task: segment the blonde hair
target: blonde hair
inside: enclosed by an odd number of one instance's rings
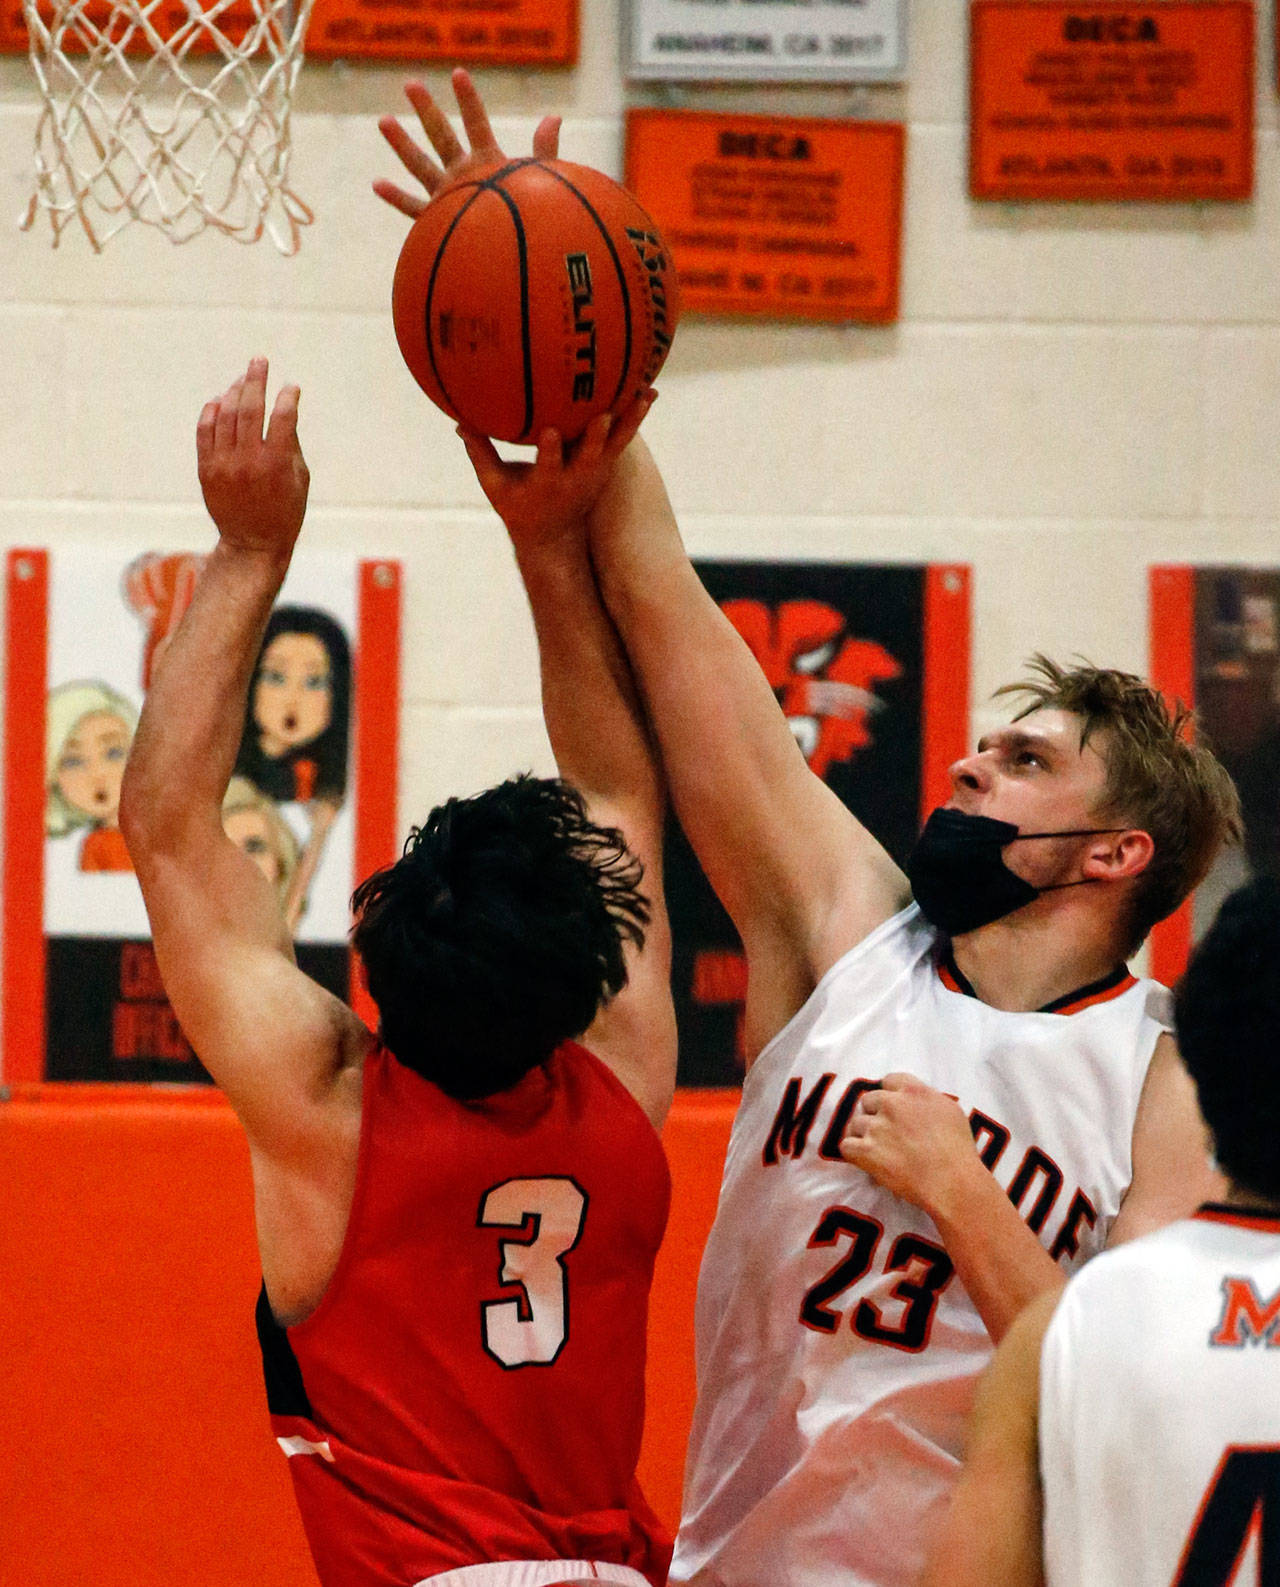
[[[46,705],[45,828],[47,836],[63,836],[78,827],[95,825],[94,817],[71,807],[57,787],[58,769],[68,741],[85,718],[99,714],[109,714],[121,719],[131,742],[137,725],[138,712],[129,700],[107,685],[95,680],[76,680],[58,685],[49,692]]]
[[[1205,743],[1193,741],[1194,713],[1180,702],[1171,703],[1138,676],[1085,663],[1069,669],[1037,653],[1029,663],[1031,677],[998,689],[997,694],[1031,697],[1015,721],[1043,708],[1058,709],[1083,717],[1082,748],[1094,734],[1101,734],[1099,750],[1108,771],[1100,815],[1148,832],[1155,850],[1134,889],[1129,953],[1137,950],[1155,924],[1174,912],[1208,872],[1223,845],[1242,842],[1243,826],[1239,797],[1231,777]]]
[[[276,885],[279,898],[283,903],[299,862],[300,854],[298,842],[293,832],[279,811],[276,802],[265,795],[248,779],[240,776],[232,776],[221,806],[222,820],[243,810],[262,814],[268,830],[271,848],[279,869]]]

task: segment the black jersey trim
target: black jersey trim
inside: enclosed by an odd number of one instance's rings
[[[1223,1222],[1232,1222],[1248,1226],[1256,1226],[1269,1232],[1280,1232],[1280,1207],[1260,1205],[1240,1205],[1216,1202],[1207,1202],[1200,1205],[1193,1216],[1204,1221]]]
[[[1119,987],[1132,978],[1126,965],[1122,964],[1107,975],[1048,1003],[1034,1011],[1040,1013],[1057,1013],[1079,1002],[1096,998]],[[954,984],[954,990],[963,995],[980,1001],[976,990],[957,965],[952,945],[948,944],[940,953],[939,964]]]

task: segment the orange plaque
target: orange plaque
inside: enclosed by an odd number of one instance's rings
[[[23,17],[22,0],[0,0],[0,54],[28,53],[27,32]]]
[[[676,263],[683,308],[700,313],[845,322],[888,322],[897,318],[905,135],[902,124],[773,118],[635,109],[627,117],[627,182],[657,223]]]
[[[88,0],[74,12],[73,26],[62,35],[59,46],[69,57],[85,54],[84,38],[96,30],[119,46],[125,56],[142,57],[156,53],[148,31],[113,7],[112,0]],[[205,29],[192,26],[191,9],[186,0],[164,0],[147,11],[148,26],[167,44],[185,30],[186,40],[182,55],[204,57],[217,52],[220,47]],[[212,12],[218,33],[239,47],[255,20],[252,8],[245,0],[234,0],[229,6],[215,6],[216,0],[205,0],[196,8]],[[0,52],[28,53],[28,34],[22,0],[0,0]],[[53,27],[55,18],[54,0],[37,0],[38,11],[47,26]]]
[[[306,54],[320,58],[374,58],[491,65],[569,65],[577,60],[578,0],[315,0],[307,35]]]
[[[1075,5],[1051,0],[974,0],[971,11],[971,108],[970,191],[974,198],[1005,200],[1244,200],[1253,192],[1253,0],[1161,0],[1154,4],[1095,3]]]

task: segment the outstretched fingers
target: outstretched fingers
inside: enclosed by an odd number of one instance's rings
[[[570,467],[580,475],[589,473],[598,467],[604,455],[607,442],[611,433],[614,421],[612,415],[606,412],[598,415],[592,419],[572,450]]]
[[[415,220],[427,207],[427,200],[409,193],[388,180],[379,178],[373,181],[372,188],[377,196],[411,220]]]
[[[242,452],[256,450],[262,443],[268,363],[265,357],[254,357],[251,361],[240,387],[236,416],[236,446]]]
[[[562,118],[558,116],[548,116],[540,122],[534,133],[532,149],[535,159],[553,160],[558,157]]]
[[[473,156],[501,158],[501,151],[497,143],[483,102],[468,72],[461,67],[452,72],[451,80],[458,106]]]
[[[221,399],[215,398],[206,403],[200,412],[196,432],[196,444],[198,469],[203,471],[212,457],[215,443],[215,432]]]
[[[396,118],[388,115],[380,118],[378,124],[379,130],[408,172],[419,181],[428,194],[436,193],[446,182],[445,174],[430,157],[412,138]],[[374,183],[375,190],[388,201],[395,202],[383,188],[399,194],[403,191],[386,182],[380,181]]]
[[[609,462],[615,462],[631,443],[657,399],[658,392],[651,388],[634,400],[616,419],[609,433],[604,452],[604,459]]]
[[[559,476],[564,466],[565,447],[560,432],[553,427],[548,427],[539,434],[533,473],[535,480],[544,487],[550,487]]]
[[[296,446],[298,411],[300,388],[295,384],[282,387],[276,398],[268,424],[266,436],[266,445],[269,450],[276,451],[292,450]]]
[[[243,379],[236,379],[219,400],[213,439],[215,453],[225,454],[234,450],[236,442],[238,409]]]
[[[405,85],[405,94],[416,113],[423,131],[445,168],[461,161],[465,156],[465,151],[447,116],[435,101],[426,86],[420,80],[412,80]]]
[[[462,425],[457,425],[457,432],[463,443],[483,491],[492,500],[495,493],[501,490],[506,478],[506,467],[492,441],[487,437]]]

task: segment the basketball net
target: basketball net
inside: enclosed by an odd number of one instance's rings
[[[155,226],[176,242],[186,242],[210,226],[241,242],[255,242],[266,232],[283,254],[294,254],[313,213],[287,185],[290,154],[290,112],[312,0],[77,0],[23,0],[31,61],[44,102],[35,133],[35,188],[21,225],[29,229],[42,209],[51,219],[54,247],[68,224],[78,219],[96,250],[131,221]]]

